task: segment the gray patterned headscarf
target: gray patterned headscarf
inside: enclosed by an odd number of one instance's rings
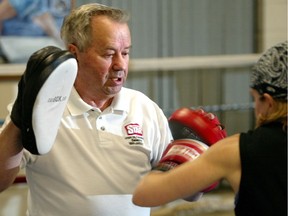
[[[274,46],[267,50],[260,58],[256,64],[252,69],[251,83],[250,87],[255,89],[261,94],[267,93],[276,99],[281,99],[287,100],[287,51],[288,53],[287,46],[287,40]]]

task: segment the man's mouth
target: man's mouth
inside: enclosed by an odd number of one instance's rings
[[[122,82],[123,81],[124,73],[123,71],[118,71],[116,72],[112,74],[111,73],[110,79],[114,82]]]
[[[118,82],[122,80],[122,78],[120,77],[115,77],[117,78],[112,78],[113,81],[118,81]]]

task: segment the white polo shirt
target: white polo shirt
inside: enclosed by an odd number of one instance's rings
[[[151,170],[151,167],[157,163],[167,145],[172,139],[167,120],[161,109],[145,95],[140,92],[126,88],[122,88],[109,107],[102,112],[98,109],[86,104],[80,97],[74,88],[72,92],[60,125],[59,131],[52,149],[48,154],[41,156],[32,155],[25,150],[22,166],[26,167],[26,173],[30,191],[28,195],[28,215],[33,216],[62,216],[66,215],[73,216],[97,216],[150,216],[150,208],[142,208],[132,204],[132,194],[136,185],[142,176]]]

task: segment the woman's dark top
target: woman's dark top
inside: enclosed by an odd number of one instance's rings
[[[241,133],[240,138],[240,152],[242,175],[239,190],[235,200],[235,216],[287,216],[287,132],[282,129],[282,124],[278,123],[271,123],[262,126],[252,131],[248,131],[247,133]]]

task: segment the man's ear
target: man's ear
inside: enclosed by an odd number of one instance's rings
[[[69,44],[68,46],[68,50],[75,56],[76,60],[77,58],[78,49],[77,46],[73,44]]]

